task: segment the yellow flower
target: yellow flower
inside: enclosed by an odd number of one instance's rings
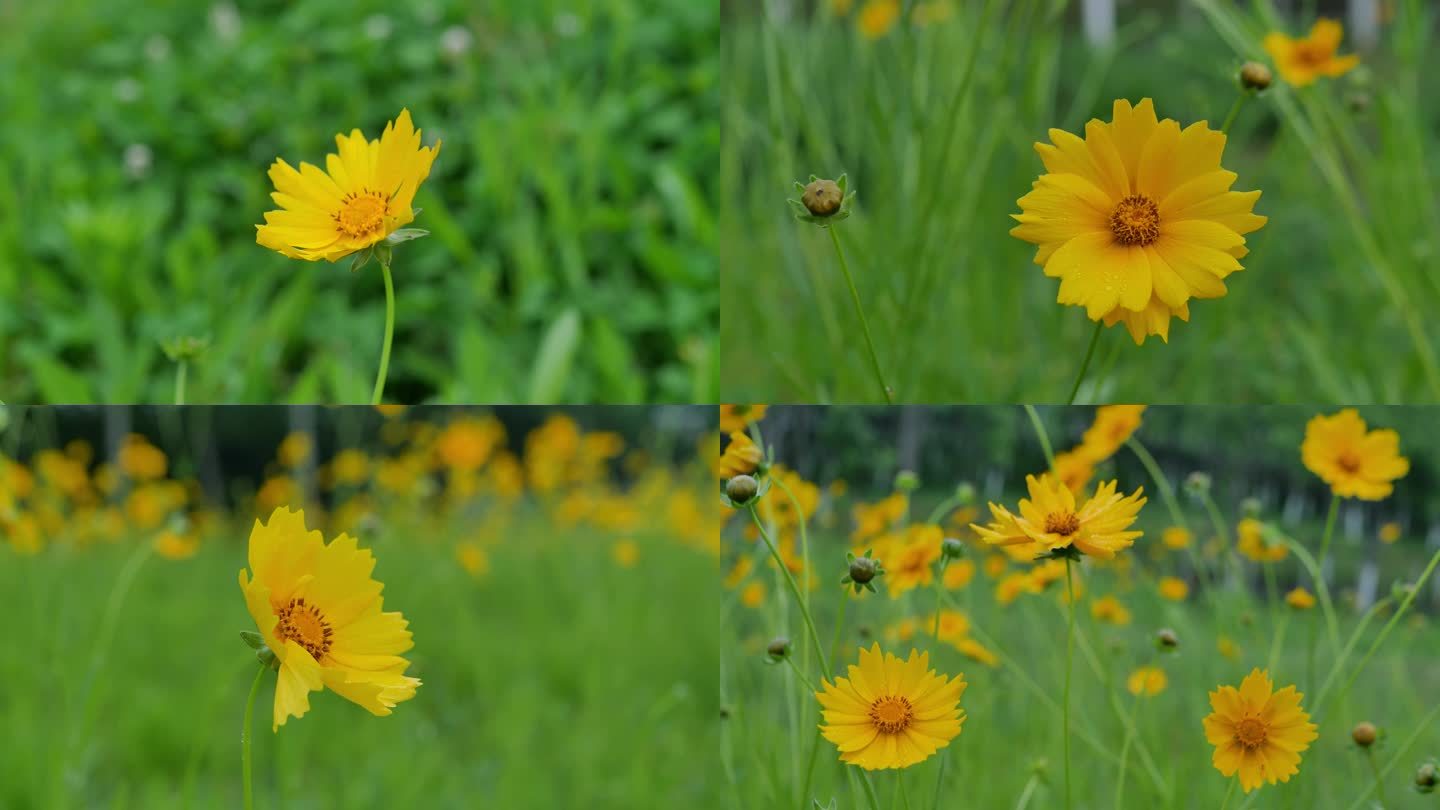
[[[974,639],[966,637],[959,642],[957,646],[962,654],[988,667],[995,667],[999,665],[999,658],[995,653]]]
[[[1091,603],[1091,615],[1098,621],[1118,625],[1128,625],[1132,619],[1130,611],[1113,596],[1107,595]]]
[[[966,614],[953,610],[943,610],[939,612],[938,635],[938,640],[958,647],[959,642],[968,636],[970,631],[970,622]],[[932,616],[926,620],[927,629],[932,628],[935,617]]]
[[[295,468],[301,466],[310,456],[314,447],[313,439],[307,434],[295,431],[284,438],[277,450],[277,458],[284,467]]]
[[[911,589],[930,585],[934,579],[934,564],[942,554],[943,533],[937,525],[917,524],[908,527],[899,542],[889,543],[880,553],[885,571],[884,580],[891,598],[895,599]]]
[[[1399,540],[1402,535],[1402,530],[1399,524],[1395,522],[1387,522],[1380,527],[1379,534],[1379,538],[1383,543],[1392,544]]]
[[[1056,128],[1048,131],[1054,144],[1035,144],[1047,171],[1018,202],[1022,210],[1010,234],[1040,246],[1034,258],[1048,276],[1061,279],[1057,303],[1084,306],[1090,319],[1111,326],[1123,320],[1137,345],[1156,333],[1166,340],[1172,315],[1188,322],[1190,298],[1219,298],[1227,293],[1224,277],[1243,268],[1237,260],[1247,254],[1244,235],[1263,227],[1267,218],[1251,213],[1260,192],[1229,191],[1237,176],[1219,166],[1227,136],[1200,122],[1183,129],[1172,119],[1158,121],[1150,98],[1133,107],[1125,100],[1114,101],[1112,122],[1088,121],[1084,139]]]
[[[168,559],[175,560],[189,559],[198,551],[199,539],[192,534],[182,534],[169,530],[160,533],[155,540],[155,552]]]
[[[823,708],[822,735],[837,746],[841,761],[870,770],[908,767],[924,761],[959,735],[965,714],[958,704],[966,685],[961,674],[949,679],[929,669],[928,654],[912,650],[907,661],[882,651],[878,643],[859,652],[859,664],[848,667],[848,677],[825,681],[816,696]]]
[[[1338,21],[1322,18],[1314,23],[1308,36],[1301,39],[1293,39],[1282,32],[1271,32],[1263,39],[1263,46],[1274,60],[1282,78],[1292,85],[1299,87],[1308,86],[1322,76],[1337,77],[1353,69],[1359,62],[1359,55],[1336,56],[1343,34],[1343,27]]]
[[[893,29],[899,20],[901,10],[899,0],[868,0],[860,11],[856,22],[858,30],[867,38],[873,40],[883,37]]]
[[[1316,603],[1315,597],[1302,587],[1297,587],[1287,593],[1285,597],[1286,604],[1295,609],[1300,610],[1307,610],[1313,607]]]
[[[1224,657],[1230,660],[1237,660],[1241,654],[1241,649],[1230,637],[1222,635],[1217,638],[1217,651]]]
[[[1056,454],[1054,460],[1055,473],[1068,489],[1077,494],[1087,487],[1094,473],[1094,461],[1086,455],[1082,447]]]
[[[435,446],[436,457],[443,466],[453,472],[470,473],[479,470],[490,458],[495,449],[506,439],[503,425],[493,417],[478,418],[462,418],[449,423],[437,438]]]
[[[1329,484],[1335,495],[1370,500],[1380,500],[1390,495],[1393,490],[1392,482],[1406,475],[1410,469],[1408,459],[1399,454],[1399,437],[1395,431],[1389,429],[1366,431],[1366,424],[1355,409],[1347,408],[1332,416],[1314,416],[1307,425],[1305,438],[1301,446],[1302,459],[1306,467]]]
[[[481,578],[489,572],[490,568],[489,556],[480,544],[472,541],[467,541],[459,544],[456,548],[456,559],[469,575],[477,579]]]
[[[1006,570],[1009,564],[1007,557],[1003,554],[994,553],[987,555],[984,564],[984,569],[986,576],[992,579],[999,578]]]
[[[909,498],[905,493],[897,492],[874,504],[857,503],[851,510],[857,526],[851,535],[851,542],[858,544],[887,531],[895,524],[902,520],[909,511]]]
[[[748,556],[742,556],[737,558],[731,569],[727,574],[722,585],[727,589],[732,589],[748,578],[753,569],[753,559]]]
[[[1007,605],[1011,603],[1023,593],[1039,593],[1043,590],[1043,586],[1027,573],[1018,572],[1007,575],[997,584],[995,597],[998,604]]]
[[[1116,453],[1141,425],[1143,413],[1147,406],[1143,405],[1110,405],[1097,408],[1094,421],[1082,436],[1082,444],[1075,450],[1095,463],[1107,459]]]
[[[166,477],[168,463],[166,455],[152,444],[143,435],[131,434],[125,437],[117,455],[118,464],[128,477],[141,481],[153,481]]]
[[[303,513],[279,507],[264,525],[257,520],[249,539],[249,565],[254,579],[242,568],[238,580],[253,620],[280,665],[274,703],[272,730],[309,711],[309,692],[328,688],[378,716],[388,715],[397,703],[412,698],[421,681],[403,674],[411,663],[400,655],[414,645],[403,614],[382,612],[382,584],[370,577],[376,560],[369,550],[359,550],[355,539],[343,534],[326,544],[320,531],[306,531]]]
[[[1242,555],[1256,562],[1264,563],[1281,561],[1288,557],[1289,551],[1288,547],[1280,543],[1271,543],[1265,539],[1263,532],[1264,524],[1256,518],[1243,518],[1237,526],[1238,541],[1237,549]]]
[[[945,588],[953,590],[963,588],[971,582],[974,576],[976,568],[975,563],[967,558],[951,562],[945,569],[943,579],[943,584]]]
[[[414,128],[408,110],[402,110],[398,118],[387,126],[380,139],[368,141],[358,128],[336,136],[338,154],[327,154],[325,171],[303,162],[298,171],[282,159],[277,159],[268,172],[276,190],[271,196],[280,209],[265,213],[265,225],[257,225],[257,243],[291,258],[334,261],[374,245],[415,219],[411,204],[419,185],[427,178],[441,142],[430,148],[421,147],[421,133]]]
[[[763,404],[720,404],[719,428],[722,433],[732,433],[738,431],[744,431],[751,423],[759,421],[764,417],[767,407]]]
[[[329,465],[328,482],[334,486],[357,486],[364,483],[369,476],[370,462],[369,457],[362,451],[354,449],[345,449],[337,453],[332,459]]]
[[[912,11],[911,16],[912,23],[918,28],[941,23],[950,19],[955,15],[955,9],[950,0],[928,0],[928,2],[921,2],[916,4]]]
[[[763,604],[766,594],[764,584],[757,581],[749,584],[742,590],[740,599],[743,605],[752,608],[758,608]]]
[[[828,5],[831,13],[836,16],[847,16],[851,11],[853,4],[853,0],[829,0]]]
[[[1100,484],[1091,498],[1077,508],[1076,495],[1047,473],[1040,477],[1026,476],[1030,498],[1019,501],[1019,516],[994,503],[988,504],[994,520],[987,528],[971,524],[976,533],[988,543],[999,545],[1020,545],[1033,543],[1039,552],[1072,547],[1085,554],[1107,559],[1113,558],[1116,552],[1132,545],[1143,532],[1126,530],[1134,521],[1146,499],[1141,496],[1143,488],[1128,496],[1118,494],[1116,481]]]
[[[1208,694],[1213,712],[1203,720],[1206,738],[1215,748],[1212,761],[1216,769],[1227,778],[1239,774],[1240,786],[1247,793],[1265,783],[1287,782],[1298,770],[1300,755],[1319,734],[1300,704],[1303,697],[1292,685],[1275,692],[1268,672],[1256,668],[1244,679],[1239,687],[1221,686]]]
[[[613,545],[611,551],[612,559],[619,565],[626,568],[632,568],[638,560],[639,550],[637,545],[633,540],[623,539]]]
[[[1141,667],[1132,672],[1127,680],[1127,689],[1133,695],[1139,695],[1143,693],[1147,696],[1153,696],[1158,694],[1166,688],[1168,680],[1164,670],[1154,667]]]
[[[1184,549],[1190,545],[1193,538],[1191,533],[1187,529],[1172,526],[1165,529],[1162,533],[1161,539],[1163,544],[1168,548],[1176,550]]]
[[[742,431],[736,431],[729,434],[730,441],[718,462],[718,474],[721,481],[738,475],[754,473],[763,457],[760,447],[753,442],[747,434]]]
[[[1158,587],[1159,594],[1165,599],[1173,601],[1183,601],[1188,597],[1189,589],[1188,584],[1179,578],[1167,576],[1160,579]]]

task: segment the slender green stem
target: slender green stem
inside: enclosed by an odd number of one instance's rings
[[[881,810],[881,806],[868,772],[861,773],[861,781],[865,791],[871,810]]]
[[[260,664],[255,676],[247,699],[241,738],[242,752],[243,795],[245,810],[252,810],[253,806],[252,771],[252,736],[251,729],[254,703],[263,677],[268,668],[265,664]]]
[[[1066,404],[1074,404],[1080,387],[1095,351],[1099,338],[1104,327],[1103,321],[1097,321],[1089,343],[1088,348],[1073,384]]]
[[[1322,536],[1320,552],[1317,561],[1320,578],[1325,578],[1325,566],[1328,556],[1328,550],[1333,536],[1333,532],[1336,521],[1340,499],[1339,495],[1332,495],[1327,515],[1324,531]]]
[[[1405,741],[1395,748],[1393,757],[1380,771],[1381,777],[1388,775],[1392,770],[1400,765],[1409,755],[1409,751],[1420,738],[1428,732],[1433,732],[1433,724],[1440,713],[1440,704],[1437,704],[1420,722],[1412,733]],[[1348,810],[1360,810],[1365,803],[1372,790],[1372,786],[1366,786],[1359,797],[1349,806]]]
[[[784,492],[790,501],[798,519],[801,549],[802,575],[805,581],[804,586],[800,589],[804,603],[803,607],[808,611],[810,604],[809,594],[812,577],[810,562],[808,541],[807,522],[804,511],[793,493],[780,477],[771,477],[772,482]],[[823,651],[817,651],[823,656],[816,662],[817,666],[824,666],[826,662],[823,655]]]
[[[864,336],[875,376],[887,403],[894,404],[893,391],[885,382],[872,337],[859,295],[851,274],[835,228],[831,226],[826,228],[830,233],[842,271],[845,277]]]
[[[1231,779],[1221,806],[1221,810],[1226,810],[1233,794],[1235,788],[1238,783],[1238,776]]]
[[[387,377],[392,345],[395,319],[395,305],[393,284],[389,260],[382,258],[380,262],[386,293],[386,322],[380,364],[372,396],[372,405],[379,405],[382,401],[382,397]]]
[[[1072,806],[1070,747],[1070,706],[1071,676],[1074,644],[1075,600],[1072,571],[1072,561],[1067,557],[1065,562],[1066,568],[1067,610],[1068,614],[1065,671],[1063,694],[1063,716],[1062,725],[1065,778],[1065,807],[1069,810]]]
[[[1383,810],[1388,805],[1383,788],[1384,780],[1374,754],[1373,746],[1365,749],[1366,758],[1370,765],[1375,777],[1375,789],[1381,810]]]
[[[836,622],[829,654],[824,664],[826,677],[835,673],[835,658],[837,654],[838,645],[842,635],[847,604],[852,597],[850,593],[842,591],[841,600],[837,615]]]
[[[1228,135],[1229,130],[1245,103],[1249,98],[1251,94],[1248,90],[1242,90],[1231,107],[1221,127],[1220,132]]]
[[[938,648],[939,640],[940,614],[944,590],[943,581],[945,572],[949,562],[949,557],[942,557],[939,573],[933,583],[935,594],[935,611],[932,634],[935,644]]]
[[[1176,494],[1174,487],[1165,475],[1153,457],[1140,441],[1132,436],[1124,442],[1141,463],[1151,478],[1165,503],[1173,524],[1190,533],[1190,526]],[[1202,564],[1202,559],[1195,550],[1195,542],[1194,537],[1186,549],[1198,578],[1204,581],[1207,591],[1214,585],[1208,565]]]
[[[816,655],[817,665],[825,659],[823,648],[806,602],[802,597],[797,584],[774,543],[759,517],[753,500],[749,505],[748,509],[778,569],[788,586],[800,610]]]
[[[937,524],[939,519],[960,503],[960,498],[953,494],[940,502],[929,514],[926,521],[927,524]]]
[[[817,692],[819,691],[814,684],[799,668],[795,663],[792,655],[786,655],[784,659],[794,672],[798,678],[802,681],[811,692]]]
[[[1405,598],[1367,651],[1339,694],[1343,697],[1348,693],[1370,660],[1408,610],[1436,567],[1440,562],[1440,552],[1437,552],[1430,560],[1427,566],[1408,592]]]
[[[1026,810],[1033,795],[1039,784],[1039,773],[1034,773],[1026,783],[1019,798],[1014,810]]]
[[[1276,627],[1268,660],[1268,668],[1270,672],[1275,672],[1277,668],[1280,654],[1283,645],[1291,611],[1287,610],[1281,613]]]
[[[1137,690],[1133,697],[1130,712],[1130,721],[1126,727],[1126,732],[1120,755],[1120,764],[1116,792],[1115,807],[1119,810],[1123,807],[1123,798],[1126,781],[1126,775],[1128,760],[1128,753],[1134,738],[1138,733],[1138,706],[1148,684],[1148,670],[1153,667],[1159,650],[1152,649],[1145,666],[1147,674],[1146,681],[1141,683],[1141,689]]]
[[[175,384],[174,405],[184,405],[187,379],[188,363],[186,360],[182,359],[177,362],[177,370]]]
[[[1028,415],[1043,451],[1051,472],[1055,472],[1055,459],[1054,452],[1046,431],[1036,409],[1033,405],[1027,403],[1023,406]]]
[[[898,783],[900,796],[905,810],[910,810],[911,807],[905,783],[905,769],[898,769],[896,772],[896,778]]]
[[[1383,599],[1377,600],[1363,616],[1354,629],[1350,637],[1335,659],[1331,670],[1317,692],[1314,706],[1318,712],[1325,696],[1344,667],[1355,646],[1374,617],[1394,602],[1393,598],[1388,596]],[[1313,687],[1313,660],[1307,682]],[[1311,639],[1311,651],[1313,655],[1313,638],[1314,634],[1312,628]]]

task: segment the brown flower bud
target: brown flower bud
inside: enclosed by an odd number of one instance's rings
[[[727,480],[725,494],[734,504],[741,505],[745,504],[755,497],[758,491],[758,482],[750,475],[737,475]]]
[[[790,650],[790,640],[785,637],[776,637],[767,645],[767,654],[773,659],[778,661],[788,657]]]
[[[1363,748],[1367,748],[1374,744],[1378,736],[1377,728],[1371,723],[1367,721],[1362,721],[1354,726],[1352,730],[1352,738],[1355,743]]]
[[[1262,91],[1268,88],[1273,80],[1273,75],[1270,69],[1264,64],[1254,61],[1243,64],[1240,71],[1240,80],[1243,87],[1253,90]]]
[[[828,217],[833,215],[841,209],[844,195],[837,183],[831,180],[821,179],[812,182],[806,186],[802,198],[802,203],[811,214],[818,217]]]

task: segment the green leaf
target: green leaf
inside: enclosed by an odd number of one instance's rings
[[[541,342],[530,381],[528,402],[532,404],[554,404],[560,399],[564,391],[581,335],[581,322],[579,314],[575,309],[569,307],[550,326]]]

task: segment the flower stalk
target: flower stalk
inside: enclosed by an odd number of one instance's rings
[[[382,401],[382,397],[387,377],[393,339],[395,316],[395,303],[391,269],[391,252],[386,246],[376,250],[382,273],[386,295],[386,319],[380,364],[372,396],[371,405],[379,405]]]
[[[243,793],[243,805],[246,810],[253,810],[252,765],[252,720],[254,703],[263,677],[269,667],[262,662],[256,673],[247,699],[241,737],[242,757]]]

